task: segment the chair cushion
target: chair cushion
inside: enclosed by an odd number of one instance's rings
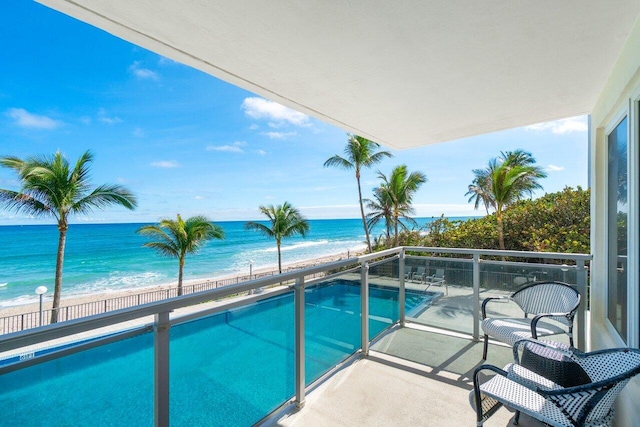
[[[550,348],[539,345],[529,344],[524,346],[520,362],[522,366],[533,372],[541,375],[554,383],[566,388],[590,383],[592,381],[589,376],[579,364],[561,353]]]
[[[482,328],[485,334],[495,338],[512,346],[518,341],[525,338],[532,338],[531,329],[531,318],[485,318],[482,323]],[[552,323],[541,320],[537,323],[536,329],[538,337],[568,333],[563,328]]]

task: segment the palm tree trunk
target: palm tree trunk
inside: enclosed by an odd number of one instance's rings
[[[500,207],[496,212],[497,226],[499,241],[500,248],[501,250],[505,250],[504,236],[503,231],[503,225],[502,210]],[[501,261],[505,262],[507,258],[503,256]]]
[[[361,215],[363,226],[365,232],[367,245],[369,253],[372,253],[372,249],[369,232],[366,222],[363,204],[362,197],[359,170],[356,173],[357,184],[358,188],[359,200]]]
[[[386,228],[386,237],[385,246],[386,248],[390,248],[391,246],[391,235],[390,224],[387,223]]]
[[[56,261],[55,281],[53,302],[50,323],[56,323],[58,320],[58,309],[60,305],[60,301],[62,288],[62,281],[63,271],[64,255],[66,243],[66,235],[68,228],[66,221],[58,224],[59,233],[59,237]]]
[[[279,273],[282,274],[281,259],[281,242],[279,241],[277,241],[278,262],[278,265]]]
[[[397,213],[396,214],[394,217],[394,223],[395,241],[395,246],[396,248],[399,244],[399,240],[398,225],[399,217]]]
[[[181,296],[183,292],[183,288],[182,284],[183,280],[183,275],[184,259],[184,255],[180,258],[179,262],[179,266],[178,287],[178,296]]]

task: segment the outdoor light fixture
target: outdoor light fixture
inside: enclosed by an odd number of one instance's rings
[[[43,316],[43,297],[44,295],[47,291],[47,287],[44,286],[40,286],[36,288],[35,293],[40,296],[39,297],[39,326],[42,326]]]

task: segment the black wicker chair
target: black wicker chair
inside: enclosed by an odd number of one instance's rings
[[[477,414],[477,425],[481,426],[498,409],[504,405],[517,411],[514,424],[518,423],[520,412],[524,413],[551,426],[610,426],[613,419],[613,403],[617,396],[631,378],[640,373],[640,349],[616,348],[584,353],[555,343],[543,342],[528,339],[519,341],[514,346],[514,355],[515,363],[507,365],[503,370],[491,365],[482,365],[474,371],[474,389],[470,394],[471,403]],[[479,374],[483,371],[493,371],[496,375],[481,384]]]
[[[482,358],[486,359],[488,347],[488,340],[490,336],[498,340],[512,345],[519,340],[527,338],[536,338],[560,334],[568,334],[570,341],[570,345],[573,346],[573,321],[580,302],[580,295],[577,290],[565,283],[559,282],[535,282],[523,287],[507,297],[491,297],[484,300],[482,306],[482,328],[484,332],[484,345]],[[522,310],[524,314],[522,318],[506,317],[487,317],[487,306],[490,301],[507,299],[516,303]],[[540,320],[544,318],[552,320],[552,322]]]

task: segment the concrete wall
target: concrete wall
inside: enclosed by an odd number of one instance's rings
[[[630,190],[629,202],[629,276],[628,285],[630,302],[628,314],[630,335],[629,344],[634,347],[639,346],[638,329],[640,311],[638,300],[640,292],[638,278],[640,266],[638,231],[638,171],[640,167],[638,163],[638,109],[636,101],[640,95],[640,20],[636,20],[633,30],[593,109],[591,117],[591,138],[590,179],[592,191],[592,221],[591,238],[592,252],[594,256],[591,273],[591,318],[590,349],[627,346],[607,319],[607,227],[606,204],[607,155],[606,132],[623,114],[628,114],[630,127],[632,131],[629,141],[631,165],[628,178]],[[640,419],[640,378],[635,377],[626,387],[616,403],[616,426],[629,426],[636,425]]]

